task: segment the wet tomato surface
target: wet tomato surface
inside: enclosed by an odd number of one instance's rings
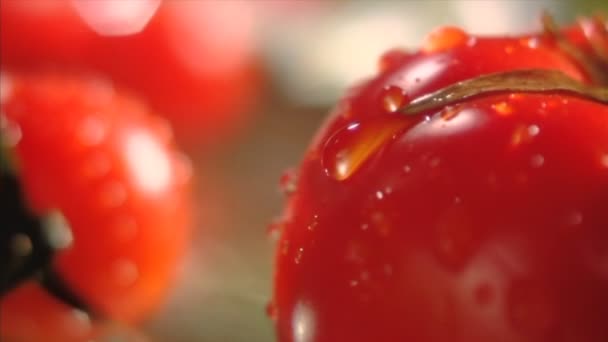
[[[499,91],[431,108],[410,116],[402,112],[410,101],[466,79],[499,72],[528,69],[557,71],[580,84],[593,84],[589,72],[561,49],[553,38],[543,35],[515,38],[476,38],[454,28],[444,28],[431,34],[419,52],[409,54],[392,51],[381,60],[381,73],[345,96],[315,137],[301,164],[282,219],[277,249],[274,299],[269,306],[280,341],[356,341],[479,342],[484,341],[525,342],[608,341],[608,211],[608,106],[583,94],[554,91]]]

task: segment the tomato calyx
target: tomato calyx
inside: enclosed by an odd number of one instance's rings
[[[460,102],[472,98],[498,93],[561,93],[580,97],[601,103],[608,104],[608,88],[585,85],[571,78],[562,72],[557,70],[535,69],[524,69],[511,71],[487,74],[461,81],[428,94],[423,95],[412,100],[398,111],[407,115],[412,115]]]
[[[75,309],[80,310],[90,315],[94,313],[89,305],[70,289],[59,274],[54,270],[53,263],[54,256],[60,248],[52,242],[49,236],[49,229],[45,220],[31,213],[22,196],[19,180],[6,168],[0,168],[0,225],[4,229],[0,229],[0,290],[0,299],[26,281],[34,280],[52,296]]]
[[[580,66],[596,85],[608,85],[608,75],[607,71],[608,63],[608,52],[604,51],[600,41],[596,37],[598,36],[586,37],[593,50],[591,54],[587,53],[573,43],[563,34],[551,15],[544,13],[541,18],[543,29],[543,34],[551,38],[562,52],[576,62]]]

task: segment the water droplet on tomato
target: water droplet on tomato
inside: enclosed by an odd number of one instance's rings
[[[541,167],[543,165],[545,161],[544,156],[543,156],[540,154],[536,154],[532,156],[530,160],[530,163],[532,167],[537,168]]]
[[[511,143],[510,141],[512,147],[516,147],[524,143],[531,142],[533,137],[539,134],[540,130],[536,125],[527,126],[525,125],[518,125],[514,131],[511,137]]]
[[[432,168],[434,168],[440,165],[441,159],[438,157],[433,157],[429,162],[429,166]]]
[[[305,248],[301,247],[297,249],[296,252],[294,259],[294,263],[296,264],[300,264],[302,261],[303,256],[304,252],[304,249]]]
[[[381,96],[382,104],[382,108],[389,113],[393,113],[404,107],[409,101],[404,91],[400,88],[396,86],[389,86],[383,90]]]
[[[84,118],[80,123],[78,127],[76,132],[77,138],[80,143],[85,146],[93,146],[102,143],[106,135],[106,128],[100,119],[93,116],[89,116]]]
[[[345,180],[352,176],[371,156],[389,141],[395,137],[400,131],[412,124],[412,120],[401,118],[403,117],[389,117],[361,123],[352,124],[334,134],[327,142],[323,152],[323,164],[326,174],[339,181]]]
[[[505,53],[510,55],[511,54],[514,52],[515,48],[515,47],[511,45],[507,45],[504,49]]]
[[[139,271],[137,265],[132,261],[128,259],[120,259],[114,263],[113,270],[114,281],[115,281],[117,285],[124,287],[130,286],[134,284],[139,276]]]
[[[532,137],[537,135],[540,133],[540,129],[538,125],[534,125],[535,124],[528,126],[527,132],[528,130],[528,135]]]
[[[317,214],[313,215],[313,218],[312,222],[307,225],[307,230],[310,231],[314,231],[318,225],[319,224],[318,219],[319,218]]]
[[[82,310],[78,309],[72,309],[67,311],[63,318],[64,323],[66,328],[72,336],[76,337],[76,336],[80,337],[84,336],[89,333],[92,328],[92,321],[90,315],[86,312]]]
[[[513,110],[513,109],[507,102],[503,101],[496,103],[491,106],[498,114],[502,116],[506,116],[512,114]]]
[[[284,171],[280,177],[279,182],[279,188],[283,193],[285,195],[290,195],[296,191],[297,177],[297,170],[291,168]]]
[[[600,165],[605,168],[608,168],[608,153],[604,153],[606,154],[602,154],[600,158]]]
[[[466,32],[459,28],[446,26],[447,27],[440,27],[434,30],[426,36],[422,45],[421,51],[427,53],[437,53],[449,50],[450,49],[467,44],[469,40],[469,36]]]
[[[376,191],[375,196],[378,200],[382,200],[384,197],[384,193],[381,191]]]
[[[267,227],[267,235],[271,241],[276,242],[279,238],[282,232],[284,227],[284,223],[282,219],[274,219]]]
[[[286,240],[282,240],[281,244],[280,249],[281,254],[284,256],[288,254],[290,249],[290,244],[289,240],[285,239]]]
[[[460,112],[460,107],[458,106],[447,106],[440,112],[440,116],[444,121],[449,121],[455,118]]]
[[[406,173],[410,173],[411,171],[411,167],[409,165],[405,165],[403,168],[403,171]]]
[[[580,225],[583,221],[583,214],[579,211],[573,211],[569,213],[567,219],[567,223],[570,225]]]

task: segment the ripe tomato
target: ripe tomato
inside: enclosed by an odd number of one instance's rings
[[[174,126],[178,139],[185,143],[203,143],[214,142],[233,133],[247,121],[247,114],[251,113],[261,81],[261,69],[254,50],[255,30],[254,11],[250,2],[163,1],[157,9],[159,0],[147,0],[134,3],[117,0],[98,2],[73,2],[68,0],[36,1],[5,0],[1,2],[0,59],[2,67],[35,70],[47,68],[82,69],[107,75],[115,82],[141,95],[160,113],[167,116]],[[122,18],[124,27],[115,23]],[[135,20],[139,26],[132,27]],[[133,15],[123,18],[133,11]]]
[[[525,78],[511,88],[503,85],[499,90],[476,89],[477,95],[445,106],[436,101],[451,98],[433,93],[462,81],[520,70],[534,70],[543,75],[560,75],[581,90],[594,81],[588,70],[562,48],[555,37],[546,34],[512,38],[473,37],[455,28],[443,28],[431,34],[417,53],[391,53],[381,60],[381,73],[353,91],[337,107],[312,142],[299,168],[294,193],[289,196],[277,249],[273,300],[269,312],[275,320],[279,341],[291,341],[542,342],[599,342],[608,340],[608,212],[604,209],[608,200],[608,106],[587,94],[552,89],[549,79],[545,89],[524,91]],[[413,115],[402,112],[428,94],[427,109]]]
[[[9,169],[3,164],[0,181],[1,217],[0,253],[4,264],[0,267],[2,304],[0,308],[0,338],[14,341],[86,341],[97,333],[98,321],[138,322],[158,308],[172,282],[187,244],[190,217],[189,172],[184,158],[176,150],[166,122],[152,115],[144,105],[99,79],[51,74],[24,75],[3,73],[1,81],[0,131],[3,143],[0,154],[3,160],[9,159]],[[52,216],[55,224],[45,225],[40,221]]]

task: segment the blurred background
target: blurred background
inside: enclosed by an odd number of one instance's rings
[[[160,81],[117,73],[115,81],[136,89],[139,81],[172,83],[173,92],[167,101],[154,95],[155,89],[142,88],[142,97],[148,96],[153,106],[173,124],[177,140],[192,159],[195,172],[197,219],[195,235],[178,283],[163,309],[140,329],[149,341],[274,341],[272,323],[265,313],[271,293],[273,242],[266,229],[280,215],[283,198],[278,182],[289,168],[296,166],[313,134],[329,110],[348,86],[375,73],[379,55],[392,47],[415,48],[428,32],[438,25],[456,25],[478,34],[514,34],[538,30],[540,13],[548,9],[560,23],[568,23],[581,16],[608,11],[606,1],[494,0],[393,1],[259,0],[175,0],[162,3],[158,0],[142,0],[147,5],[129,6],[127,0],[83,1],[68,8],[98,36],[115,37],[150,34],[156,13],[165,10],[173,22],[162,27],[171,28],[160,51],[152,44],[133,45],[133,49],[155,47],[147,58],[157,63],[155,71]],[[36,12],[37,16],[54,16],[53,1],[20,1],[19,10]],[[51,45],[43,46],[38,53],[42,58],[57,59]],[[61,29],[47,33],[61,35]],[[9,17],[3,10],[3,23]],[[92,8],[86,3],[98,3]]]

